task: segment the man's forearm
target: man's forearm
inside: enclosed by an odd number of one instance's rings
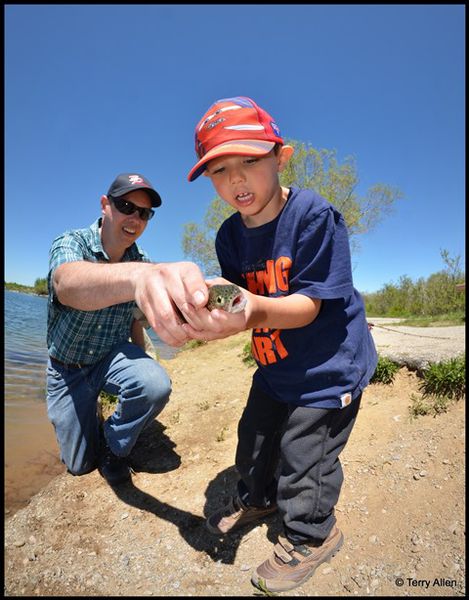
[[[162,341],[172,346],[182,346],[189,338],[181,325],[180,312],[191,322],[188,312],[206,305],[208,298],[208,290],[202,273],[196,264],[189,262],[161,263],[134,262],[107,264],[79,261],[60,265],[55,271],[52,283],[59,301],[65,305],[81,310],[98,310],[110,306],[134,300],[145,315],[150,325]],[[210,311],[204,310],[209,315]]]
[[[114,305],[134,300],[135,296],[136,278],[143,275],[143,271],[153,268],[150,263],[131,262],[115,264],[105,264],[80,261],[60,265],[54,272],[53,283],[56,295],[62,304],[81,310],[97,310]]]

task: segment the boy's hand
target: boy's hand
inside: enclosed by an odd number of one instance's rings
[[[205,308],[196,309],[188,307],[182,311],[188,322],[181,327],[189,338],[208,341],[227,337],[248,329],[260,328],[281,329],[288,329],[302,327],[311,323],[318,316],[323,301],[297,293],[281,297],[267,297],[254,294],[242,288],[240,288],[247,302],[244,311],[237,313],[230,313],[217,309],[210,311]],[[229,284],[230,282],[220,278],[207,282],[208,286],[216,284]]]
[[[243,312],[234,314],[217,309],[210,311],[206,309],[199,309],[207,312],[206,316],[199,315],[200,322],[204,321],[205,325],[199,325],[203,329],[195,329],[188,323],[181,326],[189,338],[205,341],[209,341],[217,339],[221,339],[240,332],[247,329],[246,322],[246,318]]]

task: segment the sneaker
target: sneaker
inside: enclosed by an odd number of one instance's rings
[[[111,485],[117,485],[131,480],[131,474],[129,466],[128,466],[126,457],[119,457],[114,454],[106,444],[103,448],[99,464],[98,469],[103,478]]]
[[[343,534],[335,525],[327,538],[320,546],[313,544],[292,545],[284,536],[279,536],[278,542],[274,547],[274,554],[254,571],[251,580],[254,586],[264,592],[280,592],[290,590],[301,585],[314,574],[315,570],[324,562],[328,562],[340,549],[343,543]]]
[[[236,496],[231,498],[228,504],[209,517],[206,523],[207,528],[213,533],[220,534],[225,534],[230,533],[250,523],[258,521],[277,510],[277,504],[272,504],[268,507],[259,507],[249,506],[243,503],[240,497]]]

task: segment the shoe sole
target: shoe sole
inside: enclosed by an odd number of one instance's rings
[[[269,512],[265,513],[257,519],[253,519],[244,523],[240,525],[235,525],[230,529],[228,531],[224,532],[215,526],[210,524],[208,519],[206,522],[206,527],[211,533],[219,535],[228,535],[250,525],[262,522],[266,518],[276,513],[278,509],[277,507]]]
[[[331,559],[334,558],[343,546],[344,538],[342,531],[341,536],[337,544],[325,558],[320,562],[308,573],[305,576],[302,580],[287,587],[283,587],[278,589],[269,588],[263,578],[255,575],[251,576],[251,582],[256,588],[265,593],[270,593],[288,591],[302,585],[313,576],[316,570],[324,563],[330,563]]]

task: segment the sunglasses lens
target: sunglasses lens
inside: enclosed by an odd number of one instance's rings
[[[137,210],[141,219],[146,221],[152,218],[155,212],[151,209],[139,207],[130,201],[119,198],[111,199],[120,213],[127,215],[131,215]]]
[[[115,204],[119,211],[124,214],[129,215],[135,212],[135,205],[134,205],[130,202],[124,200],[118,199],[116,201],[115,199]]]

